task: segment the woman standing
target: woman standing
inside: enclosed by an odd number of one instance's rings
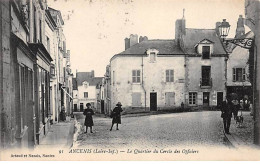
[[[88,127],[90,127],[90,133],[94,133],[92,131],[92,126],[94,125],[92,115],[94,115],[94,113],[92,109],[90,108],[91,106],[91,104],[89,103],[86,104],[87,108],[88,109],[85,109],[83,113],[86,117],[85,116],[85,121],[84,125],[86,126],[86,132],[84,133],[88,133],[87,132]]]
[[[120,130],[118,128],[118,124],[121,124],[121,114],[119,114],[123,111],[121,107],[123,105],[119,102],[115,105],[117,106],[113,109],[112,114],[111,114],[113,119],[112,120],[112,125],[110,131],[112,131],[113,126],[116,122],[117,126],[117,129],[115,130]]]

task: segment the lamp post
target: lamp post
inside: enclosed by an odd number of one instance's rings
[[[223,20],[219,26],[218,27],[220,37],[224,40],[222,41],[225,41],[225,39],[228,35],[230,29],[230,25],[229,22],[226,21],[226,19],[223,19]]]

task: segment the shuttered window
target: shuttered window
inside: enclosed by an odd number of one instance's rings
[[[135,83],[140,83],[140,78],[141,80],[140,75],[140,70],[132,70],[132,82]]]
[[[246,80],[246,75],[245,68],[233,68],[233,81],[236,82],[241,82]]]
[[[166,82],[174,82],[174,70],[166,70]]]

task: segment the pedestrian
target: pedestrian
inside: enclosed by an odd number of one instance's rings
[[[230,134],[229,130],[232,116],[233,108],[233,104],[229,98],[228,96],[226,99],[226,101],[223,101],[221,109],[221,117],[223,118],[224,130],[226,134]]]
[[[233,110],[234,120],[238,119],[237,118],[238,112],[240,108],[240,105],[238,99],[237,98],[233,100],[232,99],[233,106]]]
[[[92,128],[92,126],[94,126],[92,115],[94,115],[94,113],[92,109],[90,108],[91,106],[91,104],[89,103],[86,104],[87,108],[88,109],[85,109],[83,113],[85,116],[85,121],[84,125],[86,126],[86,132],[85,132],[86,134],[89,126],[90,128],[90,133],[93,133]]]
[[[121,107],[122,105],[119,101],[116,105],[116,106],[113,110],[111,114],[112,120],[112,124],[110,130],[111,132],[113,127],[113,126],[116,122],[117,126],[116,130],[119,130],[118,125],[119,124],[121,124],[121,112],[123,111]]]

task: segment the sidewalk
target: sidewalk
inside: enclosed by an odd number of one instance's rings
[[[64,122],[60,122],[52,125],[52,126],[45,137],[44,137],[40,143],[36,148],[36,149],[47,148],[69,148],[72,146],[73,142],[73,137],[75,129],[74,126],[74,119],[72,119],[69,117],[66,118],[68,119]]]
[[[230,127],[230,131],[231,135],[226,134],[224,133],[225,136],[232,145],[232,146],[236,148],[247,147],[256,147],[253,143],[253,117],[251,116],[249,111],[242,111],[244,120],[241,126],[238,126],[238,122],[237,124],[233,117],[232,118]],[[241,114],[239,110],[238,116],[239,115]]]

